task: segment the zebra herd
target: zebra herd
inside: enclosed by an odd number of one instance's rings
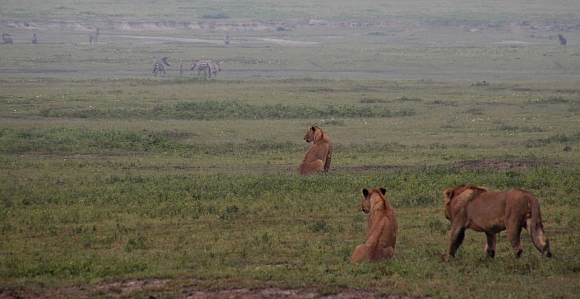
[[[209,60],[193,60],[190,70],[198,69],[198,76],[200,76],[202,71],[204,72],[204,78],[209,77],[210,80],[212,76],[217,77],[217,72],[221,71],[220,62],[213,61]],[[156,78],[157,74],[163,72],[163,77],[166,75],[165,66],[170,66],[169,57],[165,57],[161,60],[155,60],[154,63],[153,73]],[[183,77],[185,71],[184,62],[180,60],[180,77]]]

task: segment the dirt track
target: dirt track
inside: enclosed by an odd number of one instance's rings
[[[372,22],[343,21],[313,20],[290,20],[286,21],[256,20],[249,22],[219,21],[215,20],[193,21],[179,21],[175,20],[165,21],[102,21],[94,20],[86,21],[80,20],[70,21],[44,20],[0,21],[0,28],[47,30],[90,31],[97,27],[102,30],[133,31],[191,30],[218,31],[274,31],[300,29],[318,29],[343,27],[356,28],[379,28],[393,30],[401,30],[426,27],[456,27],[463,28],[472,32],[495,31],[524,32],[530,30],[537,32],[566,32],[580,30],[580,21],[542,21],[514,22],[504,21],[491,23],[487,22],[465,20],[459,21],[426,21],[422,22],[410,21]]]
[[[142,279],[140,280],[120,280],[101,283],[91,289],[80,287],[68,287],[59,289],[47,290],[0,289],[0,299],[7,299],[68,298],[113,297],[132,298],[131,292],[136,291],[147,294],[149,289],[153,295],[156,289],[161,289],[165,284],[173,282],[168,279]],[[218,291],[202,291],[185,289],[179,298],[190,299],[219,299],[223,298],[234,299],[246,299],[305,298],[338,299],[344,298],[357,299],[374,299],[380,293],[376,292],[361,290],[350,290],[327,295],[321,294],[313,290],[298,290],[274,288],[260,289],[252,289],[242,288],[240,289],[234,289]],[[390,295],[380,297],[387,299],[430,299],[434,297],[418,297]],[[157,297],[148,294],[148,298],[152,299]],[[140,296],[136,298],[146,298]]]

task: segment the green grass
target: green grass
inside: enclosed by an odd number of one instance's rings
[[[548,5],[538,0],[487,4],[473,1],[459,3],[414,1],[384,3],[341,1],[271,3],[230,1],[199,3],[176,1],[138,3],[126,1],[104,4],[69,1],[33,3],[9,1],[2,4],[0,29],[14,38],[14,44],[1,44],[0,86],[0,297],[180,298],[200,292],[246,289],[256,295],[262,289],[293,289],[304,297],[368,292],[372,296],[404,295],[443,298],[575,298],[580,291],[579,281],[580,117],[577,16],[580,8],[576,2],[564,0]],[[484,258],[484,235],[469,231],[457,257],[448,262],[440,261],[448,246],[449,225],[443,214],[443,189],[468,182],[499,190],[516,187],[532,191],[541,201],[544,223],[555,258],[541,257],[523,232],[524,255],[515,260],[505,233],[499,235],[496,259]],[[400,224],[395,259],[375,264],[350,264],[349,258],[357,244],[363,243],[367,218],[360,210],[360,188],[385,187]],[[330,173],[301,177],[295,171],[309,145],[302,138],[310,125],[319,125],[332,139],[334,150]],[[177,72],[179,63],[204,58],[222,61],[222,71],[209,81],[188,70],[182,79]],[[167,77],[152,77],[153,60],[170,56]],[[88,45],[88,31],[100,29],[99,45]],[[570,42],[563,48],[554,37],[563,32]],[[228,15],[227,19],[203,18],[210,13]],[[34,29],[40,44],[29,44]],[[227,31],[232,44],[222,44]]]
[[[295,288],[312,287],[325,294],[348,289],[375,289],[386,293],[464,298],[464,287],[474,295],[490,298],[509,294],[523,296],[518,286],[523,280],[546,297],[571,296],[578,288],[574,278],[580,262],[577,258],[577,199],[571,199],[567,193],[577,187],[578,173],[574,170],[556,170],[552,167],[535,168],[527,171],[459,170],[426,169],[389,172],[331,173],[324,176],[299,177],[289,173],[276,173],[248,175],[240,173],[224,174],[185,173],[171,168],[151,171],[140,167],[128,167],[109,161],[108,165],[74,167],[65,172],[76,172],[74,177],[64,176],[68,184],[60,186],[52,184],[57,177],[49,171],[39,175],[11,169],[1,196],[3,208],[2,239],[3,249],[2,276],[8,279],[5,283],[21,281],[40,282],[51,287],[67,282],[81,284],[121,278],[162,277],[184,280],[194,276],[196,288],[267,287]],[[483,256],[483,235],[470,233],[456,259],[442,264],[439,257],[446,249],[448,224],[442,215],[440,189],[463,182],[472,181],[475,176],[480,183],[494,189],[516,185],[533,191],[542,198],[547,233],[552,241],[555,257],[550,260],[540,257],[524,235],[525,254],[520,260],[514,260],[506,238],[502,234],[496,260],[488,260]],[[348,260],[353,248],[362,241],[366,218],[357,210],[360,186],[386,186],[389,199],[396,209],[400,225],[399,240],[395,259],[375,265],[351,265]],[[478,281],[486,285],[493,284],[493,288],[478,286]],[[546,180],[538,186],[538,179]]]
[[[572,298],[579,288],[575,278],[580,263],[578,257],[578,150],[580,143],[575,95],[561,93],[569,84],[488,84],[474,88],[473,83],[306,80],[218,81],[198,85],[196,97],[210,99],[215,89],[222,90],[222,98],[198,102],[186,101],[188,89],[178,80],[153,81],[149,80],[91,80],[78,82],[56,79],[54,84],[32,83],[23,93],[3,92],[0,138],[1,171],[0,272],[5,292],[19,288],[44,294],[47,290],[82,285],[74,294],[98,297],[121,292],[115,287],[96,289],[98,283],[108,284],[123,279],[170,279],[159,287],[125,291],[124,296],[141,297],[145,294],[180,297],[182,292],[236,288],[314,289],[320,295],[352,290],[371,290],[379,293],[450,298],[528,296]],[[464,183],[475,183],[497,191],[515,187],[530,190],[540,198],[546,230],[555,255],[553,259],[542,258],[523,233],[524,257],[515,261],[505,234],[500,235],[497,258],[488,261],[483,254],[484,236],[470,231],[456,258],[446,264],[440,260],[448,245],[448,224],[442,212],[442,189]],[[400,228],[395,259],[377,264],[350,265],[349,258],[356,245],[363,242],[366,218],[359,210],[360,188],[384,186],[399,220]],[[319,124],[333,139],[334,156],[330,174],[301,177],[294,171],[309,145],[300,140],[309,124]],[[239,116],[258,114],[271,106],[281,114],[297,111],[328,111],[324,118],[270,115],[253,119]],[[187,104],[210,115],[223,109],[220,117],[197,120],[182,117]],[[370,107],[381,110],[414,112],[392,115],[357,115]],[[328,108],[328,92],[335,98],[334,107],[345,107],[350,114]],[[86,118],[69,112],[86,106],[94,114]],[[288,101],[289,90],[308,101]],[[160,85],[173,91],[169,96],[158,92]],[[56,101],[32,96],[41,91]],[[116,111],[134,111],[120,118]],[[255,96],[239,100],[246,91]],[[521,284],[531,286],[523,292]]]

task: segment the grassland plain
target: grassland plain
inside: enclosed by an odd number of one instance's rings
[[[14,44],[0,44],[0,298],[88,297],[95,298],[313,298],[397,298],[420,297],[447,298],[575,298],[580,291],[580,239],[578,233],[580,217],[580,96],[580,51],[579,2],[570,0],[493,2],[467,1],[324,1],[310,2],[224,1],[201,3],[178,1],[87,3],[75,1],[6,1],[0,5],[0,30],[13,38]],[[506,235],[501,233],[495,260],[484,258],[484,236],[470,231],[455,260],[441,262],[449,237],[449,226],[443,214],[443,189],[462,183],[475,183],[497,191],[517,187],[532,191],[541,201],[545,228],[555,256],[551,260],[540,256],[527,236],[523,236],[524,256],[514,260]],[[375,264],[349,264],[350,254],[363,240],[367,217],[360,212],[360,188],[386,187],[400,224],[395,259]],[[309,125],[320,125],[332,138],[335,151],[330,173],[303,177],[294,171],[309,145],[301,139]],[[203,58],[222,61],[222,70],[213,80],[205,80],[192,71],[179,78],[178,62]],[[169,55],[171,63],[166,77],[152,77],[152,61]],[[88,32],[100,29],[98,45],[89,45]],[[568,39],[568,46],[560,46],[556,36],[562,32]],[[40,43],[30,44],[33,31]],[[227,31],[231,45],[222,43]]]

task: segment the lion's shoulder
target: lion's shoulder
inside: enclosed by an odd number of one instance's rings
[[[471,184],[472,185],[460,185],[453,188],[448,191],[452,196],[450,197],[456,197],[467,192],[468,192],[473,195],[478,195],[484,192],[488,192],[488,190],[484,187],[479,186]]]

